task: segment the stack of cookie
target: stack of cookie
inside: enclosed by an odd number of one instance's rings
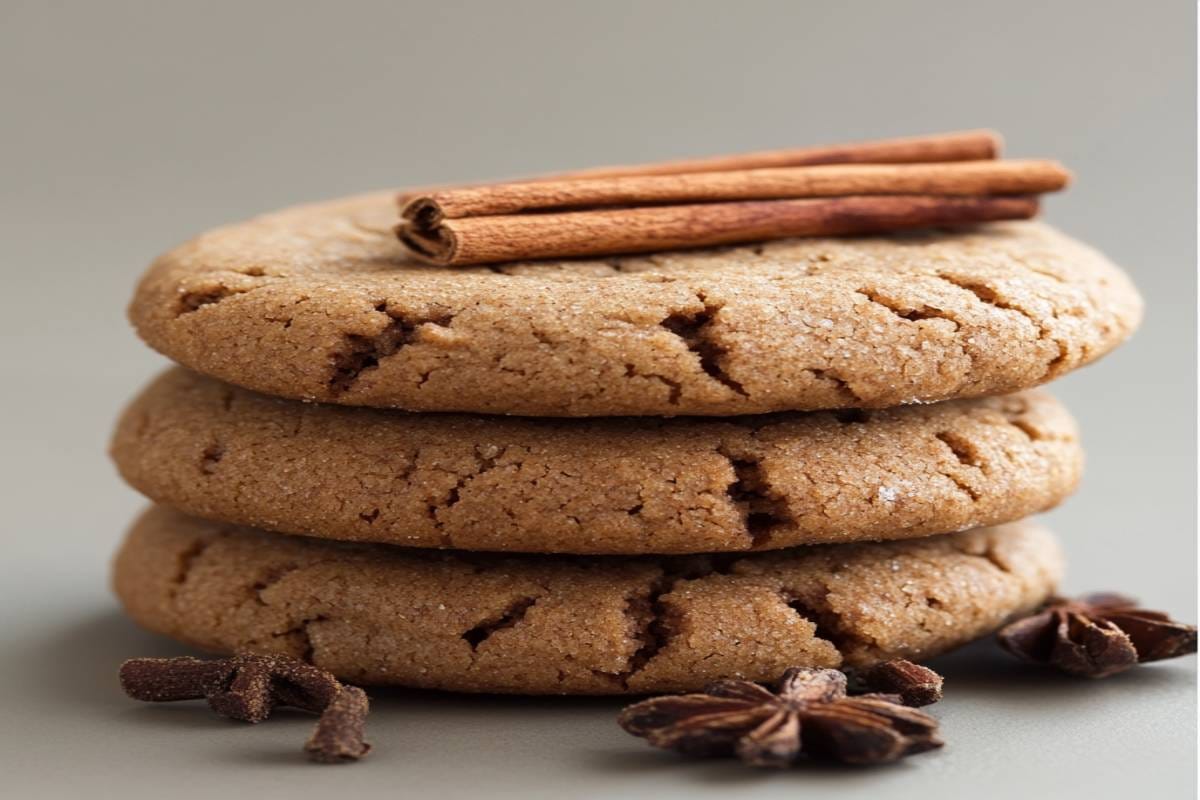
[[[352,682],[475,691],[590,694],[693,690],[716,678],[772,679],[789,666],[856,667],[895,657],[922,660],[990,632],[1051,594],[1062,567],[1052,535],[1020,519],[1058,504],[1080,478],[1081,453],[1072,419],[1054,399],[1032,388],[1104,355],[1133,331],[1141,303],[1126,277],[1098,253],[1037,222],[994,223],[961,230],[853,238],[813,238],[629,257],[446,268],[405,260],[393,232],[394,196],[382,194],[295,208],[210,232],[159,258],[138,287],[130,315],[144,340],[181,364],[146,388],[121,418],[112,451],[123,477],[158,504],[135,524],[115,563],[115,587],[129,614],[143,626],[207,650],[285,653],[309,660]]]

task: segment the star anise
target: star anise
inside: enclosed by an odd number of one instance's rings
[[[903,659],[896,659],[877,664],[854,675],[854,679],[860,684],[863,691],[898,695],[905,705],[915,707],[930,705],[942,699],[943,677],[933,670]]]
[[[368,708],[366,695],[358,688],[341,684],[332,674],[299,660],[282,656],[237,655],[226,659],[202,660],[188,657],[172,658],[142,658],[126,660],[120,668],[120,682],[126,694],[135,699],[154,702],[206,699],[213,710],[229,718],[254,723],[264,721],[275,708],[286,705],[322,715],[305,749],[311,759],[327,763],[337,763],[362,758],[371,747],[362,740],[363,726]]]
[[[1197,649],[1197,627],[1171,620],[1166,613],[1138,608],[1135,600],[1118,594],[1098,593],[1075,599],[1052,597],[1037,613],[1009,624],[998,633],[998,640],[1003,647],[1024,660],[1055,667],[1070,674],[1094,678],[1102,678],[1127,670],[1138,664],[1195,653]]]
[[[734,756],[755,767],[787,767],[803,756],[854,764],[883,763],[942,746],[935,720],[924,712],[902,705],[898,695],[872,694],[847,697],[845,675],[837,670],[791,668],[784,673],[775,692],[750,681],[724,680],[713,683],[702,693],[652,698],[626,708],[617,721],[629,733],[647,739],[651,744],[696,756]]]

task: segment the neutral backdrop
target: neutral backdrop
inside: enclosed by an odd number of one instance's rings
[[[1054,385],[1083,425],[1090,467],[1079,495],[1048,517],[1070,551],[1069,591],[1116,587],[1189,621],[1195,617],[1195,27],[1193,3],[1008,0],[1004,2],[682,2],[33,2],[1,1],[0,16],[0,252],[5,414],[0,415],[5,501],[0,618],[0,772],[8,796],[211,797],[234,791],[295,798],[337,795],[549,797],[610,795],[784,797],[816,791],[827,797],[1189,797],[1195,795],[1195,659],[1148,667],[1099,684],[1062,679],[1020,666],[985,643],[944,663],[950,694],[938,708],[949,744],[944,751],[876,770],[805,769],[766,775],[718,762],[693,763],[651,750],[614,726],[617,701],[481,698],[419,693],[380,694],[370,728],[377,752],[361,765],[335,769],[308,766],[297,753],[312,720],[289,714],[255,728],[224,722],[197,706],[143,707],[119,695],[114,669],[125,656],[179,652],[121,619],[106,584],[107,559],[142,501],[118,481],[104,454],[110,426],[122,403],[165,364],[135,339],[122,314],[137,275],[155,254],[208,227],[287,204],[376,188],[989,125],[1005,133],[1011,155],[1059,157],[1078,173],[1074,188],[1047,201],[1047,218],[1126,265],[1147,298],[1147,319],[1136,339],[1103,361]]]

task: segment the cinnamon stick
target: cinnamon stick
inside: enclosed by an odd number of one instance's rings
[[[981,195],[1030,194],[1060,190],[1067,185],[1071,174],[1057,162],[1045,160],[984,161],[925,164],[858,164],[776,168],[673,175],[644,175],[610,178],[582,178],[509,183],[483,187],[452,188],[409,199],[401,216],[429,225],[444,219],[611,206],[825,197],[883,194]]]
[[[732,155],[670,161],[639,165],[599,167],[550,175],[546,179],[613,177],[731,171],[763,168],[847,163],[918,163],[980,160],[997,158],[1002,146],[1002,136],[991,130],[970,130],[944,133],[837,144],[761,151]]]
[[[401,241],[417,258],[438,265],[487,264],[514,260],[644,252],[739,243],[790,237],[877,233],[909,228],[948,226],[1034,217],[1039,207],[1036,196],[1006,196],[879,195],[808,199],[761,200],[515,215],[485,216],[438,220],[406,218],[396,229]]]
[[[1002,146],[1002,139],[998,133],[988,130],[970,130],[944,133],[798,148],[777,149],[730,155],[659,162],[647,164],[599,167],[550,174],[522,179],[523,183],[589,178],[600,178],[718,172],[817,165],[863,163],[929,163],[996,159]],[[427,189],[402,193],[399,198],[402,205],[418,194],[429,194]]]

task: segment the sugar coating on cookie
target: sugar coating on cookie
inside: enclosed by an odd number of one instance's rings
[[[351,405],[550,416],[661,415],[725,415],[851,407],[877,407],[1010,392],[1041,384],[1102,356],[1131,334],[1141,318],[1141,298],[1121,271],[1095,251],[1040,223],[1001,223],[961,231],[850,238],[818,238],[643,256],[445,268],[406,261],[392,230],[398,212],[392,194],[376,194],[289,209],[209,232],[159,257],[142,280],[129,310],[140,336],[164,354],[197,370],[268,394]]]
[[[197,520],[164,507],[154,507],[135,524],[115,561],[114,586],[129,615],[144,627],[207,650],[285,653],[308,660],[351,682],[480,692],[610,694],[697,690],[715,678],[770,680],[788,666],[864,666],[895,657],[922,660],[988,633],[1012,616],[1040,605],[1060,578],[1061,556],[1052,535],[1027,522],[902,542],[813,547],[744,556],[652,558],[516,556],[418,551],[284,536]]]
[[[1082,455],[1074,422],[1061,405],[1042,392],[861,412],[788,413],[735,419],[530,419],[420,414],[308,404],[266,397],[176,368],[160,377],[131,404],[119,423],[111,451],[124,477],[149,497],[198,516],[289,533],[411,546],[493,551],[626,554],[716,552],[775,549],[800,544],[916,537],[1011,521],[1047,509],[1071,493],[1081,475]]]

